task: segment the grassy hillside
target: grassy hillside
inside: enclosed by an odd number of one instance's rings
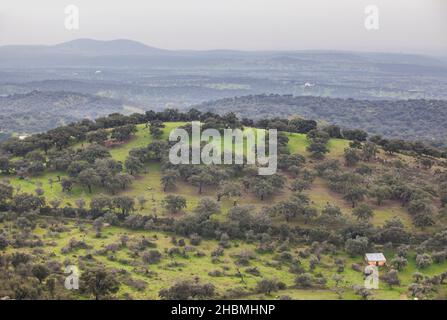
[[[142,214],[152,213],[154,209],[159,213],[163,213],[161,202],[166,194],[177,194],[183,196],[187,199],[187,209],[193,209],[201,197],[215,197],[216,190],[212,188],[206,191],[199,197],[197,193],[197,188],[186,183],[179,182],[175,190],[168,192],[163,192],[160,181],[161,175],[160,165],[155,161],[147,165],[147,173],[142,173],[138,175],[130,188],[120,194],[136,198],[137,196],[144,195],[150,200],[147,206],[143,209],[137,207],[134,211]],[[57,176],[64,178],[68,174],[61,172],[47,172],[39,176],[25,179],[3,175],[2,179],[7,179],[23,192],[33,193],[36,188],[41,187],[45,192],[47,200],[60,199],[66,204],[74,205],[76,200],[82,198],[89,202],[94,195],[100,193],[108,193],[98,186],[91,195],[85,188],[76,185],[70,193],[63,192],[60,183],[50,183],[49,180],[57,181]],[[138,125],[138,131],[128,142],[120,146],[111,148],[110,152],[114,160],[124,162],[129,153],[133,148],[144,147],[151,143],[153,139],[144,125]],[[317,192],[308,192],[318,209],[322,209],[327,202],[337,203],[343,208],[349,210],[349,206],[338,196],[330,191],[317,180],[311,188],[316,188]],[[306,149],[309,143],[305,134],[288,133],[289,141],[288,147],[291,153],[309,155]],[[331,139],[328,144],[329,149],[328,158],[333,159],[340,159],[345,148],[349,146],[349,141],[340,139]],[[251,204],[258,208],[265,206],[264,202],[249,194],[245,194],[240,201],[246,204]],[[181,122],[166,123],[162,139],[167,139],[170,131],[175,128],[185,124]],[[286,198],[291,193],[286,190],[272,200],[279,201]],[[382,209],[383,217],[393,217],[394,210]],[[229,209],[232,205],[231,201],[223,200],[223,209]],[[74,148],[86,148],[89,143],[75,144]],[[400,216],[405,220],[405,213],[400,212]],[[382,223],[386,220],[381,218]]]
[[[83,271],[93,266],[101,265],[112,273],[121,285],[114,295],[119,298],[158,299],[160,290],[168,288],[181,279],[203,283],[212,283],[215,287],[215,297],[269,299],[284,297],[295,299],[361,299],[360,295],[353,286],[363,284],[363,273],[353,269],[352,264],[364,265],[362,253],[347,253],[341,240],[333,240],[338,235],[345,235],[348,229],[359,225],[350,201],[331,187],[331,181],[326,174],[317,175],[318,166],[336,160],[341,164],[339,171],[354,172],[363,165],[373,170],[362,182],[365,188],[372,188],[379,180],[397,172],[410,180],[418,175],[426,190],[436,188],[431,176],[444,170],[442,160],[438,160],[431,168],[422,169],[417,159],[399,154],[388,154],[379,149],[375,161],[361,161],[353,166],[343,166],[345,149],[349,148],[351,141],[331,138],[326,145],[329,151],[324,160],[314,159],[308,149],[311,142],[305,134],[287,133],[287,148],[291,155],[301,154],[306,160],[297,176],[288,170],[279,170],[284,179],[284,186],[262,199],[250,190],[241,189],[241,195],[237,199],[237,207],[252,206],[250,210],[255,218],[265,209],[269,208],[271,230],[249,236],[250,232],[242,233],[241,237],[233,236],[228,240],[224,239],[220,227],[230,231],[234,198],[224,197],[218,202],[220,211],[211,215],[210,222],[221,223],[214,236],[202,236],[198,243],[193,243],[192,236],[173,231],[182,226],[176,224],[193,215],[195,209],[205,198],[216,200],[220,185],[208,185],[199,195],[198,187],[187,180],[177,179],[173,188],[165,191],[161,181],[166,172],[162,162],[152,159],[147,161],[142,170],[135,174],[131,185],[113,195],[98,184],[93,186],[91,194],[81,183],[75,183],[69,192],[63,191],[59,179],[69,178],[67,172],[46,169],[43,173],[23,178],[12,174],[3,174],[2,178],[14,187],[14,194],[33,193],[40,187],[48,204],[57,199],[61,200],[59,207],[75,208],[78,200],[83,199],[87,208],[95,197],[102,194],[115,198],[125,196],[135,200],[143,195],[146,201],[142,206],[136,200],[129,216],[150,218],[143,228],[127,227],[128,219],[117,225],[102,217],[92,224],[92,217],[79,217],[67,218],[62,214],[41,214],[22,224],[5,214],[0,215],[0,232],[10,245],[0,247],[0,255],[13,255],[20,252],[32,255],[34,264],[77,265]],[[361,202],[373,209],[373,215],[368,221],[372,239],[389,228],[388,223],[397,218],[402,224],[402,232],[424,239],[445,229],[445,216],[435,214],[435,224],[421,228],[414,224],[412,214],[395,199],[386,199],[380,204],[368,193]],[[422,248],[415,246],[410,247],[407,256],[407,266],[397,273],[401,283],[391,287],[381,280],[380,289],[370,292],[372,299],[412,299],[409,289],[416,271],[428,277],[439,275],[447,270],[445,259],[425,267],[416,267],[416,256]],[[166,140],[170,131],[186,122],[166,122],[161,137],[154,138],[145,125],[139,125],[131,138],[124,143],[108,149],[112,159],[124,163],[133,149],[146,147],[155,141]],[[289,220],[277,212],[281,204],[294,197],[293,182],[309,171],[315,176],[301,194],[309,199],[308,208],[315,208],[316,215],[310,218],[299,215]],[[373,240],[367,250],[384,251],[390,265],[379,270],[384,274],[391,270],[391,262],[398,254],[396,249],[402,242],[390,246],[383,241]],[[187,206],[173,212],[167,209],[163,202],[169,194],[184,197]],[[60,285],[56,290],[60,296],[79,299],[91,298],[88,292],[67,291]],[[331,222],[325,222],[323,213],[329,204],[340,208],[341,216]],[[445,297],[447,286],[439,283],[427,297]],[[275,284],[270,293],[263,292],[259,284],[262,279],[272,280]],[[311,275],[314,284],[308,286],[297,282],[297,277],[303,273]],[[144,256],[154,249],[161,255],[150,263]],[[89,148],[90,143],[83,141],[71,145],[72,150]],[[312,231],[323,229],[330,232],[322,236],[312,235]],[[431,205],[440,210],[440,200],[434,196]],[[238,183],[244,180],[245,176],[235,176],[229,180]],[[11,293],[0,285],[0,296]],[[160,227],[158,218],[171,220]],[[18,241],[22,230],[26,230],[23,242]],[[31,238],[40,244],[31,245]],[[289,228],[282,235],[281,228]],[[297,265],[303,271],[296,271]]]
[[[100,239],[96,236],[96,232],[84,224],[77,225],[71,222],[67,222],[63,224],[66,230],[57,236],[51,235],[47,227],[37,227],[34,232],[47,244],[39,256],[38,262],[55,261],[84,265],[91,263],[87,256],[93,253],[95,262],[117,271],[121,280],[129,284],[123,284],[117,294],[121,299],[129,295],[137,299],[158,299],[158,293],[160,289],[168,287],[180,279],[193,279],[198,276],[202,282],[212,282],[220,295],[228,294],[230,288],[241,290],[241,299],[274,299],[286,295],[294,299],[340,299],[334,291],[335,284],[331,277],[338,272],[330,266],[336,257],[345,258],[347,267],[354,263],[362,263],[362,257],[328,256],[324,256],[320,265],[313,272],[322,274],[329,279],[328,289],[304,289],[294,288],[294,275],[288,271],[287,262],[278,267],[278,255],[269,253],[257,254],[247,265],[239,266],[237,255],[256,252],[256,246],[239,241],[231,241],[231,246],[217,262],[210,257],[212,251],[218,247],[217,241],[204,241],[198,246],[188,246],[186,254],[169,255],[165,253],[159,264],[135,266],[136,262],[142,258],[135,258],[130,248],[109,249],[120,242],[120,236],[129,235],[129,245],[144,238],[155,244],[158,251],[163,252],[175,247],[171,241],[173,234],[144,231],[135,231],[114,227],[107,227],[102,230]],[[417,270],[414,261],[414,256],[412,253],[407,269],[399,274],[403,285],[391,289],[383,283],[379,290],[374,290],[373,299],[409,299],[406,286],[412,283],[412,274],[416,271],[421,271],[427,275],[436,275],[446,270],[447,263],[432,266],[423,270]],[[350,286],[363,283],[363,274],[348,267],[341,274],[344,278],[342,286],[343,290],[342,299],[360,299],[351,291]],[[256,287],[257,282],[264,277],[283,282],[288,287],[268,295],[251,293]],[[85,241],[92,248],[75,250],[65,254],[60,252],[72,239]],[[254,267],[260,271],[259,275],[251,275],[246,270]],[[306,246],[292,248],[291,253],[295,254],[306,249]],[[10,248],[5,253],[18,251],[32,253],[34,250],[18,250]],[[303,266],[308,267],[310,258],[300,259]],[[218,276],[210,276],[209,273],[217,270],[223,273]],[[146,284],[143,290],[137,285],[138,281]],[[237,275],[238,269],[243,273],[243,280]],[[197,256],[199,252],[206,254],[202,257]]]

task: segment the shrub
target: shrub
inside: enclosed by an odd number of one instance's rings
[[[143,262],[150,264],[155,264],[161,261],[162,255],[158,250],[151,250],[143,253],[142,260],[143,258]]]
[[[224,254],[224,248],[220,246],[219,246],[214,250],[212,251],[211,256],[214,257],[223,256]]]
[[[433,262],[431,256],[427,254],[418,254],[416,257],[416,261],[417,267],[421,269],[429,267]]]
[[[218,277],[223,276],[223,272],[219,270],[213,270],[209,272],[208,275],[212,277]]]
[[[180,255],[182,254],[181,250],[177,247],[173,247],[169,248],[167,252],[169,256]]]
[[[445,251],[440,251],[432,254],[432,258],[434,262],[439,264],[444,263],[447,257],[447,252]]]
[[[303,274],[298,275],[295,280],[295,282],[298,286],[307,288],[312,287],[313,283],[313,278],[311,274],[307,273],[303,273]]]
[[[248,267],[250,268],[246,268],[245,271],[246,272],[253,275],[258,276],[262,275],[261,274],[257,267]]]
[[[248,265],[250,261],[250,260],[255,258],[255,254],[252,251],[248,250],[241,250],[236,256],[236,263],[239,265]]]
[[[397,256],[391,261],[391,265],[397,270],[401,271],[402,270],[406,267],[408,263],[407,259],[403,257]]]
[[[388,284],[390,288],[394,285],[400,285],[400,281],[398,277],[398,273],[396,270],[392,269],[390,271],[386,273],[381,275],[380,279],[387,283]]]
[[[363,270],[362,266],[356,263],[352,263],[351,268],[355,271],[359,272],[363,272]]]
[[[263,279],[259,281],[256,286],[256,292],[261,293],[263,293],[268,295],[272,292],[270,291],[275,291],[279,289],[278,287],[278,283],[276,280],[272,279]]]
[[[397,255],[400,257],[406,258],[409,250],[409,246],[407,245],[400,245],[397,249]]]
[[[194,283],[189,281],[179,281],[169,288],[160,290],[159,295],[162,299],[169,300],[180,300],[203,299],[207,299],[215,297],[215,286],[209,283],[205,284]]]
[[[0,235],[0,250],[1,250],[5,249],[8,245],[9,242],[8,241],[6,237],[2,235]]]
[[[368,246],[368,238],[364,237],[357,236],[355,239],[348,239],[345,244],[345,249],[348,254],[352,256],[354,256],[362,254],[367,250]]]
[[[190,236],[190,241],[191,245],[197,246],[201,244],[202,238],[197,234],[195,233]]]

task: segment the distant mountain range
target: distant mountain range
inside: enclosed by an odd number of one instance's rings
[[[169,51],[148,46],[142,43],[130,40],[122,39],[107,41],[101,41],[89,39],[79,39],[59,44],[51,47],[56,50],[58,50],[62,53],[76,54],[93,55],[140,55],[163,54],[167,53]]]
[[[222,63],[255,57],[259,59],[271,59],[272,63],[287,65],[306,65],[325,61],[359,63],[384,64],[408,64],[440,68],[447,73],[447,64],[441,60],[431,57],[409,54],[374,53],[329,51],[253,51],[219,50],[198,51],[190,50],[168,50],[152,47],[139,42],[125,39],[106,41],[87,39],[79,39],[55,45],[20,45],[0,46],[0,67],[32,66],[90,65],[117,66],[125,64],[133,66],[140,65],[152,66],[156,63],[181,64],[185,65],[196,64]]]
[[[166,53],[170,51],[148,46],[142,43],[130,40],[122,39],[107,41],[102,41],[90,39],[78,39],[54,45],[14,45],[0,46],[0,53],[24,53],[31,52],[41,54],[70,54],[93,55],[137,55],[160,54]]]

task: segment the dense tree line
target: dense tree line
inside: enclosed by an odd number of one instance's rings
[[[372,135],[382,134],[388,139],[419,140],[446,148],[444,125],[447,119],[446,106],[446,101],[418,99],[406,100],[369,100],[341,99],[325,97],[284,95],[274,94],[262,94],[260,95],[251,95],[206,102],[195,107],[202,111],[208,111],[220,113],[235,112],[241,117],[249,117],[253,119],[268,118],[273,119],[280,113],[287,117],[298,115],[308,119],[313,119],[322,121],[345,128],[355,128],[364,130]]]

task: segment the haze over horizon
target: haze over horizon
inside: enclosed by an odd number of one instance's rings
[[[291,50],[333,50],[412,53],[435,55],[447,55],[447,2],[440,0],[396,0],[391,3],[385,0],[368,1],[364,0],[341,0],[336,2],[324,0],[301,2],[290,0],[248,0],[244,1],[192,0],[186,1],[176,0],[140,2],[129,0],[124,7],[122,2],[100,0],[96,1],[74,0],[66,3],[54,0],[43,0],[38,3],[28,3],[24,0],[0,4],[0,45],[51,45],[81,38],[104,40],[129,39],[158,48],[172,50],[213,50],[220,49],[253,51],[266,50],[278,51]],[[80,11],[80,29],[71,31],[64,28],[64,8],[70,4],[78,6]],[[380,10],[380,30],[369,31],[364,28],[365,6],[375,4]]]

